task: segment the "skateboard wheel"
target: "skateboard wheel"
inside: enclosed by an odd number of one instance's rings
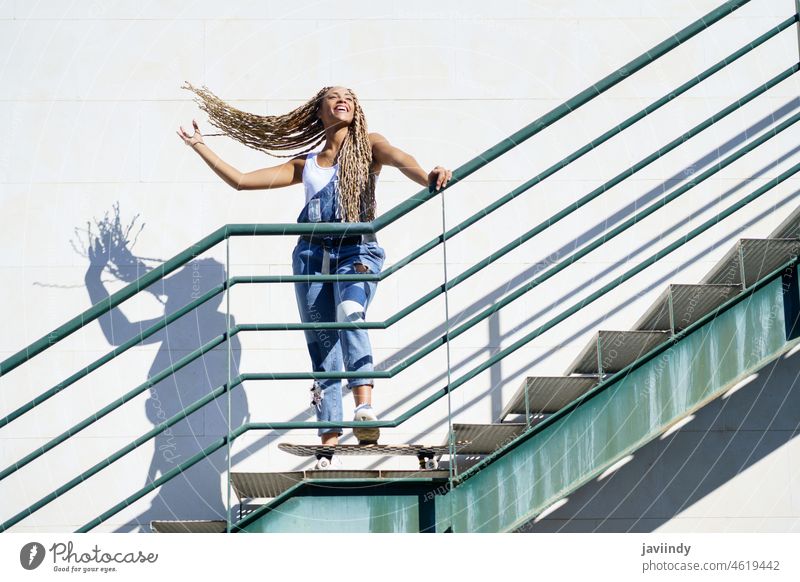
[[[434,470],[438,468],[438,463],[437,459],[429,458],[425,460],[425,469],[430,470]]]
[[[328,458],[324,457],[323,457],[318,460],[316,467],[318,469],[326,469],[330,467],[331,463],[331,462]]]

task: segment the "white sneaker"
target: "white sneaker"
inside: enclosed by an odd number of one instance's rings
[[[341,469],[341,461],[338,456],[333,455],[330,459],[324,456],[319,458],[313,468],[315,470],[334,470]]]
[[[360,444],[377,444],[380,434],[380,428],[376,427],[366,427],[364,428],[354,428],[353,433],[358,440]],[[356,407],[355,412],[354,421],[378,421],[377,417],[371,405],[369,404],[362,404]]]

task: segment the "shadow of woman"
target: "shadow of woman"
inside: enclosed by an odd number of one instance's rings
[[[157,489],[149,507],[126,524],[119,527],[117,532],[148,531],[151,520],[225,519],[227,511],[227,447],[223,447]],[[174,274],[146,288],[164,305],[164,314],[148,320],[130,321],[119,307],[99,318],[101,328],[109,344],[119,345],[183,307],[227,278],[224,265],[213,259],[196,259]],[[226,382],[228,377],[227,343],[223,342],[176,372],[151,387],[145,406],[146,417],[155,427]],[[223,395],[154,437],[154,451],[145,481],[148,485],[228,432],[227,397]],[[141,344],[157,344],[158,348],[148,374],[149,379],[222,333],[226,327],[226,314],[219,310],[223,295],[218,295],[144,340]],[[129,283],[150,270],[130,252],[123,237],[114,237],[101,230],[102,242],[98,236],[87,250],[90,264],[85,277],[86,288],[94,305],[109,295],[101,276],[106,267],[117,277]],[[250,418],[245,391],[240,387],[231,392],[230,426],[234,429]],[[238,374],[241,352],[240,340],[234,335],[231,345],[231,378]]]

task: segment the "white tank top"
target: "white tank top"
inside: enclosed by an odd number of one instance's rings
[[[333,180],[338,174],[338,163],[331,167],[323,167],[319,166],[316,159],[318,152],[310,152],[307,156],[302,177],[305,190],[306,204],[310,201],[313,196],[319,192]]]
[[[316,159],[318,152],[310,152],[307,156],[302,177],[305,190],[306,205],[313,196],[319,192],[333,179],[338,178],[338,163],[331,167],[320,167]]]

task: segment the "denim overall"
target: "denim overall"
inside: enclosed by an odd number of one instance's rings
[[[376,292],[377,281],[295,282],[296,299],[302,322],[350,322],[365,321],[367,309]],[[360,263],[368,268],[368,273],[377,274],[381,272],[385,258],[385,252],[372,237],[365,235],[367,242],[342,244],[335,235],[313,235],[325,238],[315,243],[300,237],[292,254],[293,274],[298,275],[323,274],[366,274],[356,271],[355,265]],[[320,330],[304,330],[313,371],[353,371],[369,373],[373,371],[373,357],[367,329],[324,329]],[[312,390],[312,401],[318,421],[343,421],[342,398],[342,379],[320,379],[315,381]],[[342,222],[338,211],[336,177],[310,199],[298,217],[297,222]],[[372,378],[348,378],[348,386],[375,385]],[[330,432],[342,435],[343,429],[319,428],[318,435]]]

